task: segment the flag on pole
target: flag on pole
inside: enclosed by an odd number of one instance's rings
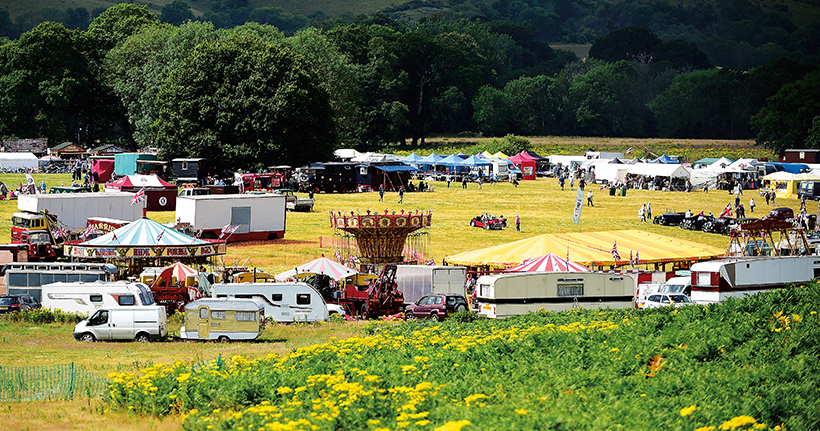
[[[231,224],[229,223],[222,227],[220,234],[218,239],[222,239],[223,236],[227,234],[228,230],[231,228]]]
[[[431,258],[426,264],[428,266],[434,266],[435,264],[435,260]]]
[[[726,216],[727,217],[731,217],[732,215],[732,209],[731,204],[727,204],[727,205],[724,209],[719,215],[718,217],[722,217]]]
[[[637,250],[635,254],[635,265],[638,265],[639,263],[639,258],[640,260],[639,254],[639,250]]]
[[[95,231],[94,226],[89,226],[81,233],[80,238],[81,240],[85,241],[88,237],[90,235]]]
[[[339,249],[338,248],[335,252],[334,256],[337,261],[341,261],[341,253]]]
[[[630,147],[626,150],[625,155],[631,154],[629,153],[633,152],[633,147]]]
[[[617,243],[614,243],[611,254],[612,254],[613,259],[617,262],[617,261],[621,260],[621,258],[617,250]]]
[[[567,248],[566,261],[567,267],[569,267],[570,257],[570,249],[568,245]]]
[[[204,228],[200,228],[197,232],[196,231],[195,238],[200,238],[203,233]]]
[[[630,256],[629,261],[631,266],[634,266],[633,253],[631,249],[630,252]]]
[[[132,199],[131,204],[132,206],[138,203],[140,203],[144,202],[146,198],[145,196],[145,192],[144,187],[138,191],[134,196]]]
[[[67,236],[67,231],[63,228],[57,228],[52,234],[55,239],[64,238]]]
[[[156,241],[159,242],[163,235],[165,231],[166,230],[162,230],[158,236],[157,235]]]

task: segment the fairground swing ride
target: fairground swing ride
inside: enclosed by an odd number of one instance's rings
[[[379,266],[390,263],[426,263],[430,240],[428,228],[431,226],[432,210],[411,212],[405,212],[402,208],[400,212],[386,210],[382,213],[368,211],[364,214],[352,211],[347,213],[330,211],[331,226],[336,230],[333,236],[333,245],[336,250],[336,259],[352,267],[359,266],[362,270],[369,269],[372,273]]]

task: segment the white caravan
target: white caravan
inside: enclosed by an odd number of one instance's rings
[[[79,341],[116,340],[134,340],[144,342],[163,340],[168,334],[167,316],[165,306],[135,306],[133,307],[112,307],[98,310],[88,318],[78,323],[74,329],[74,338]]]
[[[64,312],[91,315],[98,309],[118,307],[141,306],[156,305],[149,287],[144,284],[121,281],[114,282],[94,281],[96,282],[58,283],[53,283],[42,286],[42,298],[41,303],[43,308],[54,310],[58,309]]]
[[[620,274],[581,272],[533,272],[483,276],[478,279],[476,301],[479,306],[479,314],[492,318],[501,318],[543,310],[550,311],[564,311],[579,307],[590,308],[627,308],[634,307],[636,281],[630,274]]]
[[[316,289],[305,283],[295,282],[297,283],[242,283],[216,284],[212,286],[213,292],[212,296],[216,298],[244,298],[260,300],[265,306],[265,316],[279,322],[308,322],[323,321],[328,319],[328,308],[326,302]]]

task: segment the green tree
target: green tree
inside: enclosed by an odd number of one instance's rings
[[[775,95],[767,99],[767,106],[751,118],[751,124],[756,133],[756,142],[761,145],[765,145],[782,155],[788,148],[801,148],[806,145],[809,131],[813,126],[814,119],[820,115],[820,71],[813,71],[798,81],[784,85]]]
[[[183,0],[175,0],[171,3],[167,4],[161,9],[160,21],[174,25],[180,25],[184,22],[194,20],[194,15],[191,11],[188,3]]]
[[[102,52],[109,50],[129,37],[137,32],[145,26],[155,25],[160,22],[157,16],[149,11],[145,5],[141,6],[130,4],[118,4],[107,9],[92,21],[88,29],[88,34],[100,44],[99,48]]]
[[[525,77],[507,83],[503,91],[506,98],[506,104],[511,107],[515,107],[515,113],[512,117],[516,133],[527,135],[556,135],[561,133],[563,112],[566,108],[558,95],[554,79],[541,75],[533,78]]]
[[[650,108],[657,118],[661,137],[733,139],[751,137],[751,132],[748,124],[749,106],[744,73],[729,69],[709,69],[677,76],[671,86],[650,103]]]
[[[503,91],[489,85],[480,88],[472,103],[474,112],[473,117],[473,121],[477,130],[481,132],[484,136],[498,136],[506,133],[509,129],[510,108]]]
[[[53,143],[75,138],[80,126],[84,129],[83,137],[95,137],[103,118],[104,109],[98,106],[98,94],[104,93],[91,67],[85,47],[89,45],[84,33],[67,29],[60,23],[46,22],[23,34],[20,39],[0,46],[0,135],[24,137],[48,137]]]
[[[642,90],[634,65],[626,61],[619,61],[615,63],[596,62],[588,72],[574,77],[570,90],[570,100],[575,113],[578,135],[597,136],[644,137],[647,119],[651,115],[644,104]]]
[[[264,42],[249,35],[231,35],[224,39],[200,44],[172,72],[165,81],[159,94],[159,118],[156,126],[159,133],[159,145],[165,158],[200,156],[219,163],[223,170],[258,168],[280,163],[299,165],[315,160],[330,157],[336,141],[335,131],[329,99],[304,59],[289,48]]]

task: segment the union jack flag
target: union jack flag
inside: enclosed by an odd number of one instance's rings
[[[426,264],[428,266],[434,266],[435,264],[435,260],[431,258]]]
[[[157,235],[156,241],[159,242],[163,235],[165,231],[166,230],[162,230],[158,236]]]
[[[617,243],[614,243],[611,254],[612,254],[613,259],[617,262],[617,261],[621,260],[621,258],[617,250]]]
[[[633,266],[635,265],[633,257],[633,253],[631,249],[630,252],[630,256],[629,261],[631,266]]]
[[[144,202],[146,200],[144,187],[136,193],[132,199],[131,204],[131,205],[135,205],[135,204]]]
[[[334,256],[337,261],[341,261],[341,253],[339,249],[338,248],[335,252]]]
[[[635,263],[633,264],[638,265],[639,263],[640,256],[639,254],[639,250],[637,250],[635,254]]]
[[[52,234],[55,239],[58,239],[62,237],[66,237],[67,235],[67,231],[63,228],[59,228],[54,231],[53,232]]]
[[[625,155],[631,154],[629,153],[633,152],[633,147],[630,147],[626,150]]]
[[[223,226],[223,227],[220,234],[218,239],[221,239],[226,235],[230,236],[233,233],[238,229],[240,225],[233,226],[232,227],[230,223]]]
[[[89,235],[91,235],[94,231],[95,230],[94,226],[89,226],[81,233],[80,238],[81,240],[85,241]]]

